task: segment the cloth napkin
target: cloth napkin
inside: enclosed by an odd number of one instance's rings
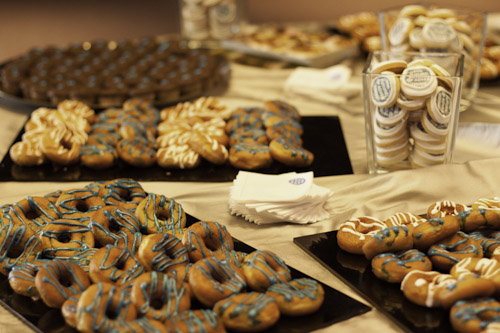
[[[229,209],[232,215],[241,216],[251,222],[258,224],[265,224],[281,222],[290,222],[302,224],[313,223],[328,218],[329,214],[323,207],[324,203],[333,193],[329,189],[315,185],[313,181],[314,176],[313,172],[298,173],[294,172],[277,175],[267,175],[244,171],[240,171],[234,181],[230,190]]]
[[[359,94],[361,90],[361,85],[356,83],[350,82],[352,71],[348,66],[340,64],[324,69],[298,67],[292,72],[286,81],[284,87],[285,93],[293,95],[298,95],[326,103],[339,104],[346,103],[348,99]]]

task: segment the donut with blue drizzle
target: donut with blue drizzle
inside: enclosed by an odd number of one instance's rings
[[[88,214],[99,209],[105,205],[104,201],[100,198],[96,192],[84,188],[82,189],[78,189],[68,190],[61,193],[56,202],[56,205],[60,213],[60,218],[77,220],[88,217]]]
[[[113,244],[120,238],[126,237],[127,239],[131,238],[133,234],[140,231],[140,223],[136,216],[129,211],[118,206],[104,206],[90,215],[89,227],[91,229],[97,243],[101,246],[109,244]]]
[[[92,231],[86,224],[81,222],[67,219],[59,219],[49,223],[41,228],[39,236],[43,247],[42,254],[45,258],[70,257],[81,251],[94,247],[95,241]]]
[[[119,206],[126,209],[130,211],[135,211],[138,205],[147,195],[140,183],[132,179],[121,178],[108,181],[104,184],[104,188],[102,192],[102,197],[104,202],[108,205],[114,205]]]
[[[455,303],[450,310],[450,319],[453,329],[459,332],[482,332],[487,328],[490,323],[500,322],[500,302],[494,298],[490,297],[480,297],[471,299],[461,300]],[[487,316],[483,315],[485,314],[490,314]]]
[[[215,256],[220,257],[225,257],[226,252],[234,250],[234,242],[226,227],[218,222],[212,221],[198,221],[187,228],[182,239],[182,243],[186,248],[191,262],[195,262],[204,258]]]
[[[272,140],[269,145],[270,153],[272,158],[286,165],[300,167],[305,167],[309,166],[313,163],[314,159],[314,154],[305,148],[293,145],[284,138],[280,137]]]
[[[190,297],[186,283],[178,283],[175,278],[169,276],[163,273],[154,271],[145,273],[135,280],[131,289],[131,299],[137,310],[139,315],[155,320],[164,321],[173,316],[190,309],[191,303]]]
[[[35,276],[43,262],[26,262],[21,264],[14,266],[9,273],[8,278],[9,284],[15,293],[32,298],[34,300],[40,299],[40,296],[35,284]]]
[[[324,299],[324,290],[322,286],[318,281],[308,278],[298,278],[288,282],[271,285],[266,292],[267,295],[275,299],[279,308],[281,314],[292,316],[298,316],[307,315],[315,312],[322,306]]]
[[[105,169],[110,167],[114,165],[118,157],[118,153],[114,147],[106,144],[91,144],[87,143],[81,147],[80,152],[80,160],[83,165],[89,168],[98,170],[99,169]]]
[[[379,230],[378,232],[370,236],[370,237],[364,244],[362,248],[363,253],[367,259],[371,260],[376,255],[381,253],[390,252],[405,251],[411,249],[413,246],[413,239],[412,237],[413,225],[403,225],[401,226],[394,226]]]
[[[104,247],[96,251],[89,264],[89,274],[91,279],[94,283],[101,282],[105,282],[120,285],[125,285],[137,278],[145,271],[144,267],[136,257],[127,250],[109,244]]]
[[[221,260],[214,257],[210,257],[197,261],[190,269],[188,277],[190,287],[193,294],[202,304],[209,307],[213,307],[215,303],[234,294],[242,292],[247,286],[242,270],[232,263],[226,260]]]
[[[221,333],[226,331],[222,322],[213,310],[207,309],[201,309],[197,310],[188,310],[170,318],[169,320],[164,323],[168,333],[185,332],[192,332]]]
[[[124,139],[120,140],[117,146],[118,153],[121,159],[127,163],[131,165],[136,167],[143,168],[151,166],[155,164],[156,160],[156,156],[155,143],[142,137],[133,137],[135,138]]]
[[[162,234],[152,234],[144,237],[139,247],[137,255],[146,268],[148,270],[152,270],[165,273],[182,266],[186,266],[189,262],[188,250],[182,243],[180,239],[169,233]]]
[[[269,147],[268,145],[255,142],[240,142],[230,147],[228,160],[233,167],[240,169],[251,170],[255,170],[265,168],[270,166],[272,162],[272,159]]]
[[[58,209],[50,199],[43,197],[37,197],[29,196],[24,199],[13,204],[5,214],[9,214],[13,223],[22,223],[27,225],[31,228],[36,231],[44,225],[58,218],[59,214]]]
[[[243,271],[248,285],[252,290],[262,292],[266,291],[270,286],[279,283],[287,282],[291,280],[291,275],[290,270],[281,258],[273,252],[266,250],[256,250],[246,256],[242,264]]]
[[[30,261],[36,260],[39,256],[43,248],[38,237],[31,228],[24,224],[16,224],[5,221],[0,227],[0,273],[7,276],[12,268],[17,265]]]
[[[130,290],[121,288],[110,283],[106,283],[98,282],[87,288],[81,295],[77,305],[77,330],[84,332],[94,332],[98,331],[105,332],[109,332],[115,329],[124,329],[133,327],[132,323],[137,317],[137,311],[130,299]]]
[[[88,275],[76,264],[68,260],[59,259],[55,259],[46,263],[40,267],[36,275],[35,280],[36,287],[39,292],[41,298],[46,305],[53,308],[60,308],[66,299],[75,294],[80,294],[91,285]]]
[[[280,312],[277,303],[275,299],[263,293],[253,292],[247,292],[234,295],[217,302],[214,307],[214,311],[223,322],[225,327],[231,331],[252,332],[262,331],[273,326],[280,319]]]
[[[371,262],[372,271],[378,278],[391,283],[397,283],[401,282],[406,274],[413,270],[429,271],[432,270],[432,264],[429,258],[422,252],[415,249],[411,249],[400,253],[384,253],[376,255]]]
[[[458,231],[457,233],[431,246],[427,252],[428,255],[434,267],[444,271],[448,271],[457,263],[461,260],[470,257],[479,258],[483,258],[483,251],[481,246],[478,241],[474,240],[473,238],[461,231]]]
[[[140,223],[141,232],[148,234],[161,233],[170,231],[181,230],[185,227],[186,221],[186,215],[180,203],[176,202],[173,198],[167,198],[166,196],[153,193],[148,193],[146,197],[140,202],[135,211],[135,214]]]

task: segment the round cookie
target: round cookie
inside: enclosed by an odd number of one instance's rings
[[[395,104],[396,101],[399,94],[400,85],[399,80],[394,73],[385,71],[379,75],[374,78],[371,83],[371,95],[372,101],[377,107],[386,108],[390,107]]]

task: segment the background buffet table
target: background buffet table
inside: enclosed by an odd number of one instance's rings
[[[326,208],[331,214],[329,219],[311,225],[278,224],[259,226],[229,214],[228,201],[231,182],[208,183],[152,182],[141,182],[146,191],[163,194],[179,201],[188,213],[199,219],[217,221],[225,225],[233,236],[255,248],[271,250],[283,258],[287,264],[336,289],[364,303],[369,304],[305,252],[292,242],[294,237],[335,230],[344,221],[349,218],[364,215],[386,218],[394,213],[409,211],[422,214],[431,203],[445,199],[468,204],[481,197],[491,197],[500,195],[500,174],[498,170],[500,163],[500,90],[499,84],[484,84],[479,91],[475,105],[460,115],[460,126],[456,144],[453,164],[415,170],[401,171],[376,176],[367,174],[362,94],[341,105],[327,104],[295,96],[286,95],[283,91],[283,84],[293,69],[264,69],[231,63],[232,77],[229,89],[220,97],[223,102],[232,107],[260,105],[267,99],[283,99],[295,105],[303,115],[337,115],[340,119],[354,174],[314,178],[316,184],[330,188],[335,194],[327,201]],[[29,195],[43,195],[55,190],[76,188],[89,183],[59,182],[2,182],[0,186],[0,205],[15,202]],[[3,102],[0,106],[0,157],[4,156],[26,120],[32,108]],[[369,312],[326,328],[320,331],[351,332],[371,331],[394,332],[401,330],[373,307]],[[0,306],[0,331],[7,332],[26,331],[26,326]],[[355,70],[351,81],[362,86],[358,66],[354,66]]]

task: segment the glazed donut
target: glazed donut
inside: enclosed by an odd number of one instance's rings
[[[28,261],[34,261],[41,252],[43,248],[36,234],[27,226],[23,224],[18,224],[9,223],[0,225],[0,273],[7,276],[12,268],[13,267]]]
[[[152,270],[166,273],[181,266],[186,266],[189,262],[189,258],[186,247],[184,247],[180,239],[170,234],[167,233],[163,234],[152,234],[145,236],[142,240],[138,250],[137,256],[148,272]]]
[[[171,231],[180,230],[185,227],[186,221],[186,215],[181,205],[172,198],[168,198],[163,195],[158,195],[150,192],[139,204],[136,209],[135,213],[141,225],[141,231],[148,234],[161,233]]]
[[[128,210],[135,211],[138,205],[147,195],[141,185],[136,181],[132,179],[115,179],[105,183],[102,195],[104,202],[108,205],[116,205],[124,208]]]
[[[140,261],[126,249],[121,248],[110,245],[106,245],[106,246],[96,251],[89,264],[89,275],[93,283],[101,282],[114,283],[118,285],[124,285],[132,281],[138,277],[144,272],[144,268]]]
[[[394,226],[398,226],[411,224],[414,228],[415,227],[422,223],[426,221],[427,220],[419,216],[409,212],[405,212],[407,213],[397,213],[387,218],[385,222],[388,227]]]
[[[87,273],[89,272],[89,264],[95,253],[98,249],[96,248],[90,248],[76,253],[70,257],[66,258],[69,260],[75,263],[79,266]]]
[[[105,206],[90,214],[90,218],[89,227],[92,231],[96,242],[101,246],[109,244],[114,244],[119,238],[123,237],[130,239],[133,235],[135,233],[140,231],[140,223],[134,214],[117,206]]]
[[[500,210],[500,197],[494,196],[496,197],[490,198],[481,198],[477,200],[471,205],[471,209],[473,210],[480,209],[495,209]]]
[[[59,128],[53,128],[55,129],[46,130],[42,137],[40,144],[41,150],[46,158],[55,163],[61,165],[71,165],[77,163],[79,160],[79,154],[81,147],[81,143],[75,142],[75,140],[68,139],[68,133],[65,128],[63,131]]]
[[[242,270],[235,265],[225,260],[220,260],[214,257],[202,259],[193,264],[190,270],[188,278],[192,292],[199,301],[206,306],[211,307],[220,300],[241,292],[245,289],[247,285]]]
[[[74,294],[67,298],[64,302],[61,307],[61,313],[63,317],[66,324],[72,327],[76,328],[77,324],[77,304],[81,295],[82,294]]]
[[[289,145],[296,147],[301,147],[303,143],[302,139],[298,133],[294,130],[292,130],[287,126],[273,126],[266,129],[266,135],[269,140],[280,139],[285,141]]]
[[[187,283],[183,285],[185,285],[191,297],[194,297],[191,288],[189,284],[189,274],[190,268],[194,265],[191,263],[186,264],[188,265],[182,266],[178,266],[172,269],[167,273],[166,274],[173,278],[177,281],[178,285],[179,284]]]
[[[410,249],[400,254],[388,253],[383,253],[374,257],[371,262],[372,271],[378,278],[391,283],[400,283],[407,274],[413,270],[428,271],[432,270],[432,264],[429,258],[424,253],[414,249]]]
[[[117,150],[119,155],[122,160],[131,165],[135,167],[143,168],[153,166],[156,162],[156,151],[153,142],[141,137],[134,137],[136,138],[124,139],[120,140],[117,146]]]
[[[281,258],[272,252],[265,250],[257,250],[247,255],[243,262],[242,266],[244,275],[246,279],[248,286],[255,291],[264,292],[272,285],[279,283],[287,282],[291,280],[291,275],[290,270]]]
[[[496,249],[500,246],[500,231],[487,231],[483,230],[481,231],[476,231],[469,234],[469,236],[479,242],[482,248],[485,257],[491,258]]]
[[[298,146],[294,146],[289,142],[282,138],[277,138],[270,141],[269,147],[272,158],[286,165],[300,167],[305,167],[309,166],[313,163],[314,159],[314,154],[304,148]]]
[[[413,233],[413,243],[415,248],[420,250],[425,251],[433,244],[437,243],[441,240],[453,235],[460,230],[460,225],[457,218],[451,215],[449,215],[442,218],[435,218],[428,220],[414,228]]]
[[[140,245],[144,236],[141,232],[136,232],[132,233],[128,233],[120,234],[119,236],[113,244],[114,246],[128,250],[131,254],[136,255]]]
[[[189,309],[191,305],[190,295],[188,291],[187,284],[178,284],[175,278],[171,277],[163,273],[154,271],[143,274],[134,281],[131,290],[131,298],[132,302],[136,307],[139,316],[144,316],[150,319],[158,320],[163,322],[170,317],[178,314]]]
[[[472,257],[479,258],[483,258],[483,251],[481,245],[475,240],[468,235],[460,231],[458,231],[453,235],[446,238],[431,246],[427,253],[434,267],[444,271],[448,271],[457,263],[462,259]]]
[[[73,219],[88,218],[88,214],[99,209],[105,205],[104,201],[94,192],[86,189],[75,189],[62,192],[56,202],[56,205],[60,213],[60,217],[64,219]]]
[[[450,321],[454,330],[465,333],[472,332],[483,332],[492,323],[497,322],[500,315],[500,302],[493,298],[487,297],[479,297],[479,298],[460,300],[453,305],[450,311]]]
[[[268,145],[255,142],[240,142],[230,147],[228,159],[231,165],[236,168],[240,169],[249,170],[255,170],[264,168],[269,167],[272,163],[272,159]]]
[[[465,232],[471,232],[480,229],[491,229],[496,230],[500,229],[500,210],[487,208],[487,209],[464,210],[455,215],[458,220],[460,224],[461,230]]]
[[[232,146],[238,143],[245,142],[256,142],[262,144],[269,144],[269,140],[266,133],[263,129],[259,128],[248,127],[240,130],[231,134],[229,138],[229,145]]]
[[[62,192],[62,190],[57,190],[52,192],[51,192],[45,195],[44,194],[44,199],[45,198],[49,199],[50,203],[51,201],[54,205]]]
[[[206,221],[198,221],[187,228],[182,239],[182,243],[187,249],[191,262],[195,262],[202,259],[233,250],[234,246],[233,240],[226,227],[218,222]]]
[[[403,251],[411,249],[413,246],[413,239],[412,235],[413,227],[412,225],[403,225],[399,226],[389,227],[378,231],[374,234],[370,236],[368,240],[363,244],[362,250],[365,257],[370,260],[376,255],[381,253]]]
[[[9,155],[13,162],[18,165],[23,166],[35,166],[42,165],[46,160],[46,159],[38,143],[31,141],[19,141],[15,142],[9,150]]]
[[[87,274],[76,264],[68,260],[55,259],[46,263],[40,267],[36,275],[35,280],[36,287],[39,292],[40,297],[47,306],[54,308],[60,308],[66,299],[75,294],[79,294],[89,287],[91,283]]]
[[[246,113],[244,114],[235,114],[233,113],[230,119],[226,122],[225,130],[227,134],[231,134],[250,128],[263,128],[263,123],[261,119],[255,115]]]
[[[80,160],[83,165],[89,168],[94,169],[104,169],[109,168],[114,165],[118,157],[118,154],[115,148],[111,146],[103,144],[89,144],[89,143],[82,146],[80,152]]]
[[[216,303],[213,310],[222,321],[225,328],[232,331],[245,332],[259,332],[271,327],[280,319],[280,311],[278,307],[277,302],[274,298],[262,293],[254,292],[248,292],[233,295],[227,298],[221,300]]]
[[[24,263],[14,266],[10,271],[8,275],[8,280],[11,287],[14,292],[21,295],[29,297],[34,300],[38,300],[40,296],[35,284],[35,277],[40,267],[41,263],[29,262],[24,262]]]
[[[337,235],[337,242],[339,247],[344,251],[355,254],[363,254],[362,248],[364,244],[369,238],[369,236],[387,227],[387,225],[382,221],[376,218],[368,216],[363,216],[358,218],[354,218],[344,222],[340,226]]]
[[[281,314],[292,316],[298,316],[307,315],[315,312],[322,306],[324,299],[324,289],[320,283],[310,278],[298,278],[285,283],[281,283],[272,285],[267,289],[266,294],[276,300]]]
[[[494,259],[482,258],[469,257],[461,260],[452,267],[450,271],[451,275],[458,279],[463,276],[471,274],[477,274],[481,277],[491,280],[495,285],[498,293],[500,290],[500,262]]]
[[[129,291],[120,288],[112,284],[99,282],[92,285],[85,290],[81,295],[77,305],[77,323],[76,328],[82,332],[93,332],[97,331],[102,332],[111,331],[114,329],[120,329],[130,321],[136,319],[137,313],[135,306],[131,302],[129,296]]]
[[[432,204],[428,207],[427,214],[427,220],[436,217],[443,217],[447,215],[455,215],[462,211],[468,209],[465,205],[451,201],[439,201]]]
[[[448,274],[444,274],[434,271],[427,271],[427,272],[415,270],[406,275],[401,284],[401,289],[407,299],[416,304],[430,308],[433,307],[439,307],[448,308],[454,304],[458,300],[482,296],[487,296],[492,295],[495,291],[495,286],[493,282],[475,275],[468,275],[457,279]]]
[[[222,320],[216,315],[214,311],[206,309],[200,309],[198,310],[191,310],[185,311],[176,316],[171,317],[168,321],[165,322],[165,326],[168,332],[194,332],[217,333],[225,332],[224,326]]]
[[[194,130],[189,139],[188,144],[190,148],[196,152],[202,157],[211,163],[218,165],[222,165],[227,161],[228,157],[228,152],[225,146],[221,144],[216,140],[212,137],[207,134],[202,133]]]
[[[93,234],[90,228],[85,224],[74,220],[62,219],[58,219],[47,224],[42,227],[39,235],[43,249],[42,253],[44,257],[50,258],[63,257],[70,257],[81,251],[94,247],[95,243]]]
[[[57,208],[48,198],[42,197],[35,197],[29,196],[24,199],[13,204],[7,214],[10,214],[14,223],[18,221],[27,225],[36,231],[42,226],[58,218],[59,213]]]
[[[103,145],[115,148],[120,138],[119,134],[111,132],[109,133],[91,133],[88,138],[87,143],[89,145]]]
[[[161,167],[166,168],[187,169],[191,169],[197,167],[201,163],[201,159],[200,155],[190,148],[186,143],[182,145],[171,145],[167,147],[163,148],[159,148],[157,151],[157,164]]]
[[[269,100],[264,103],[264,108],[267,110],[280,114],[282,117],[287,118],[291,118],[297,120],[301,118],[297,108],[290,104],[280,100]]]

